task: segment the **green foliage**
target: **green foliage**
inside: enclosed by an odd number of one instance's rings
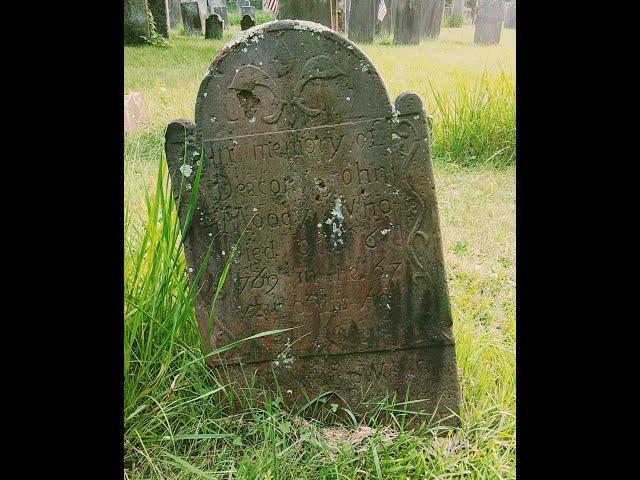
[[[147,27],[148,32],[146,37],[142,37],[145,42],[151,45],[156,46],[164,47],[168,46],[167,40],[163,36],[158,33],[156,24],[151,10],[147,1],[145,5],[147,17]]]
[[[445,26],[449,28],[458,28],[462,26],[463,22],[463,21],[462,17],[456,14],[449,16],[445,21]]]
[[[515,87],[513,79],[503,71],[497,76],[491,76],[485,71],[473,84],[457,79],[456,96],[445,96],[437,87],[430,83],[437,109],[438,121],[434,122],[433,141],[433,155],[439,160],[465,166],[488,164],[498,167],[514,165],[516,161],[516,118]]]

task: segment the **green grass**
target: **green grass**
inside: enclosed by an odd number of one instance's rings
[[[378,38],[374,44],[360,45],[381,74],[392,100],[405,90],[417,93],[423,100],[427,114],[433,117],[433,156],[437,162],[447,162],[462,165],[490,165],[501,167],[515,164],[515,30],[503,30],[501,44],[497,46],[479,46],[473,44],[473,26],[464,25],[460,28],[443,28],[439,40],[423,40],[419,47],[385,45],[388,39]],[[134,91],[142,92],[149,109],[149,123],[137,137],[128,139],[125,148],[140,148],[143,158],[156,162],[160,151],[164,128],[172,120],[179,117],[193,118],[196,93],[209,64],[222,45],[240,31],[239,25],[232,25],[222,40],[206,40],[202,37],[191,37],[175,34],[170,37],[168,48],[148,46],[140,47],[125,47],[125,92]]]
[[[284,408],[277,396],[246,396],[242,390],[228,393],[238,395],[243,406],[239,413],[230,416],[217,399],[223,385],[210,372],[203,357],[174,207],[168,188],[162,152],[162,131],[170,119],[182,116],[192,119],[195,94],[207,66],[222,42],[171,37],[168,48],[147,47],[125,48],[126,89],[144,92],[152,117],[147,129],[125,141],[125,335],[124,353],[125,479],[322,479],[515,478],[515,170],[500,152],[511,139],[503,137],[515,126],[495,127],[496,119],[508,117],[514,77],[510,70],[510,38],[500,47],[476,47],[468,44],[463,28],[444,29],[440,40],[425,42],[418,48],[384,46],[381,42],[364,47],[386,82],[392,99],[403,90],[418,91],[434,121],[434,150],[444,152],[434,166],[462,391],[461,426],[445,435],[423,428],[411,431],[396,423],[383,427],[372,414],[357,425],[332,426],[331,410],[310,420]],[[418,64],[411,68],[399,58],[400,53]]]

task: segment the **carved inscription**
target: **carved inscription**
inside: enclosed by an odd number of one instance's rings
[[[179,216],[185,229],[185,250],[191,277],[198,292],[196,311],[202,335],[213,348],[269,330],[293,328],[284,334],[255,338],[210,360],[216,365],[252,364],[264,376],[269,366],[287,374],[279,381],[339,391],[354,402],[369,370],[382,379],[388,371],[390,388],[400,391],[400,386],[415,379],[420,385],[416,391],[434,398],[439,389],[447,389],[447,404],[455,406],[458,398],[450,314],[430,159],[426,118],[419,97],[404,93],[391,105],[382,81],[368,59],[353,44],[318,25],[299,21],[281,21],[253,28],[220,52],[209,68],[198,93],[195,125],[183,120],[172,123],[166,131],[166,148],[174,195],[179,202]],[[382,351],[392,364],[375,366],[375,358]],[[339,371],[335,370],[344,354],[354,358]],[[218,292],[218,282],[228,264],[226,284]],[[184,198],[195,201],[192,210]],[[382,383],[375,392],[384,394]],[[317,381],[305,380],[312,374]]]

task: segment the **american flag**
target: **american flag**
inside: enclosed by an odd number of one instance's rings
[[[386,15],[387,11],[386,5],[384,0],[379,0],[377,16],[378,21],[381,23]]]
[[[278,14],[279,4],[278,0],[263,0],[262,5],[263,3],[263,9]]]

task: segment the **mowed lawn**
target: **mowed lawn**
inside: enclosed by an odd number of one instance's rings
[[[436,183],[463,396],[460,427],[443,435],[427,429],[405,430],[401,425],[381,426],[374,419],[340,429],[299,417],[273,402],[255,402],[239,415],[228,416],[212,402],[215,386],[201,360],[195,320],[188,306],[183,309],[184,261],[169,274],[155,261],[168,215],[154,211],[158,166],[162,163],[163,129],[173,118],[184,117],[193,120],[195,96],[207,67],[217,51],[240,28],[234,25],[223,42],[173,35],[167,47],[125,47],[125,92],[142,91],[149,108],[150,120],[143,130],[125,140],[125,207],[127,214],[125,238],[125,356],[125,478],[215,478],[298,479],[306,478],[411,479],[426,478],[515,478],[515,166],[460,166],[463,162],[434,160]],[[361,46],[383,77],[391,99],[406,90],[419,93],[436,126],[440,120],[434,89],[451,104],[465,86],[475,85],[482,76],[506,76],[515,83],[515,30],[503,30],[500,46],[474,46],[472,25],[456,29],[443,28],[439,39],[424,41],[418,46],[392,46],[387,38]],[[140,288],[152,276],[171,279],[158,283],[159,287]],[[152,240],[143,241],[146,232],[153,231]]]

